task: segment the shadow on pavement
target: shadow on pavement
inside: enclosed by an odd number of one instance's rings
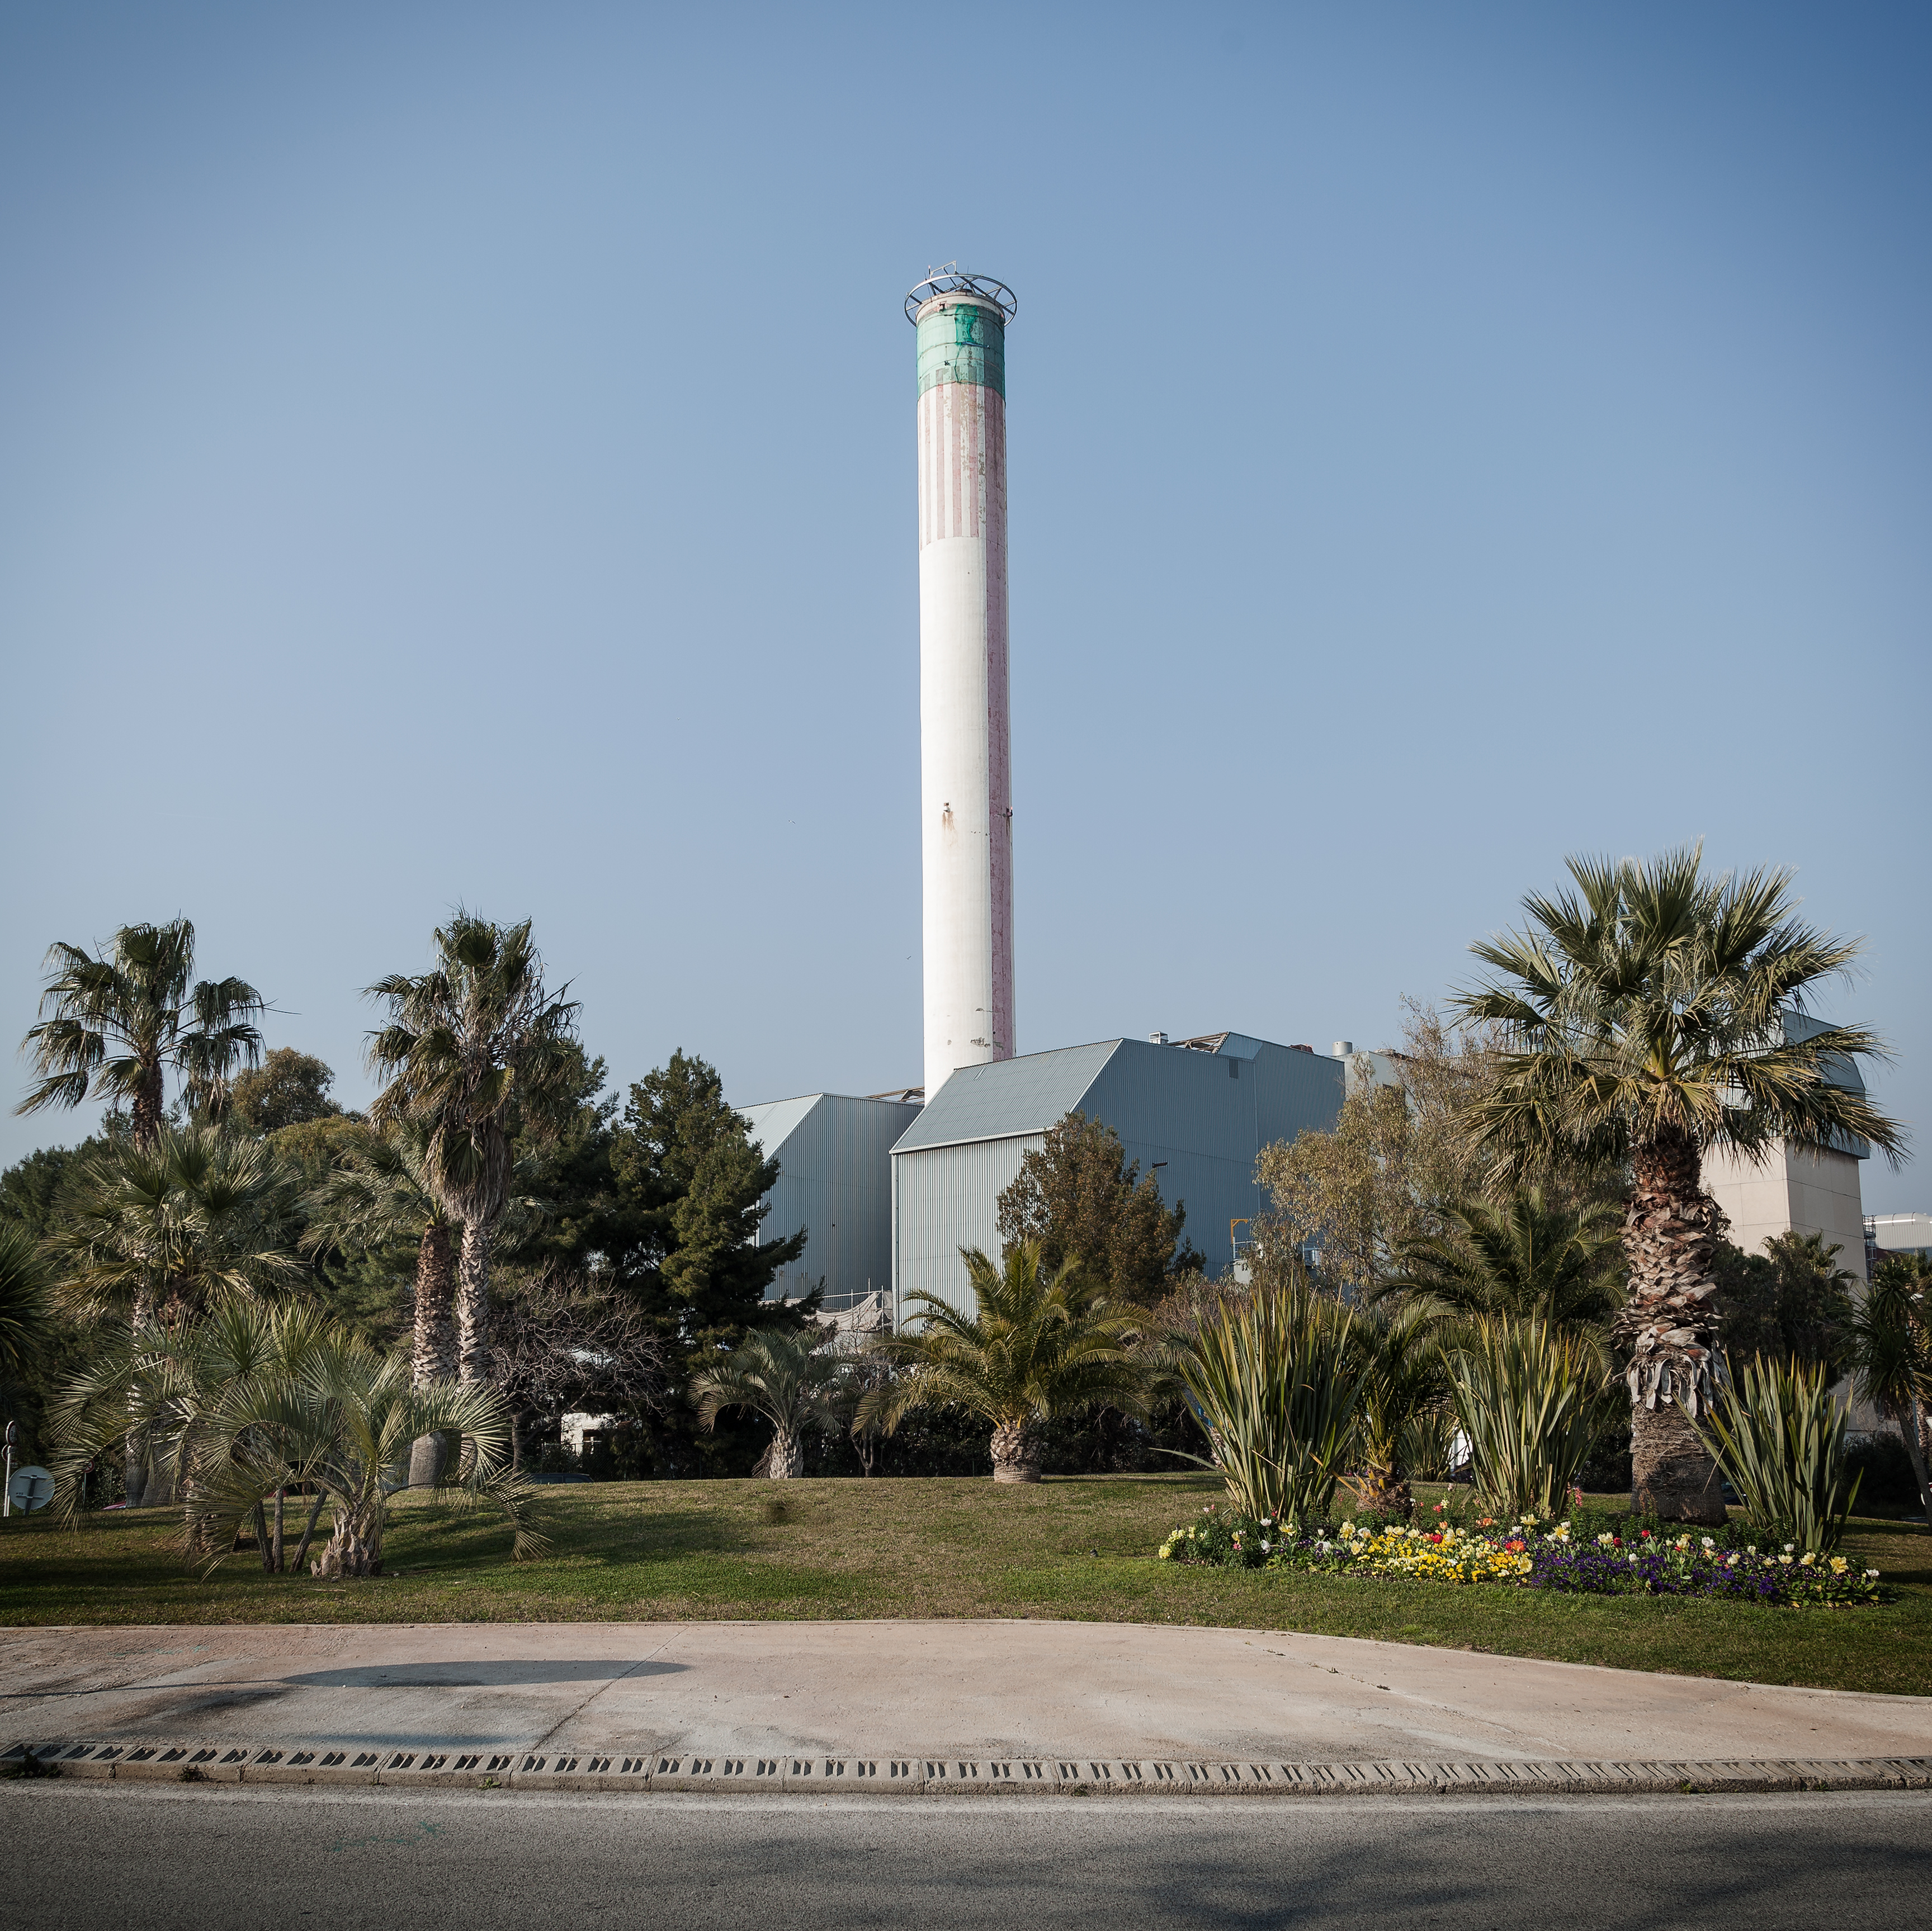
[[[319,1669],[276,1679],[286,1685],[384,1689],[441,1689],[510,1687],[604,1681],[683,1672],[688,1666],[672,1663],[599,1660],[517,1660],[398,1663]]]

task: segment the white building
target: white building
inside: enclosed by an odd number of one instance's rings
[[[1709,1151],[1703,1160],[1704,1185],[1730,1221],[1730,1240],[1745,1252],[1762,1252],[1769,1239],[1789,1231],[1821,1234],[1839,1247],[1838,1265],[1866,1279],[1865,1221],[1862,1204],[1860,1162],[1870,1156],[1869,1144],[1847,1135],[1833,1148],[1816,1151],[1778,1144],[1757,1165],[1735,1153]],[[1865,1089],[1854,1062],[1834,1057],[1826,1074],[1830,1083],[1863,1095]],[[1790,1013],[1785,1019],[1786,1039],[1802,1039],[1826,1030],[1824,1023],[1804,1015]]]

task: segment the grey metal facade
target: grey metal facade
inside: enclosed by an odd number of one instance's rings
[[[1112,1127],[1143,1172],[1155,1171],[1164,1199],[1186,1205],[1186,1233],[1216,1273],[1233,1263],[1231,1222],[1251,1218],[1264,1207],[1253,1172],[1264,1145],[1334,1126],[1342,1102],[1346,1069],[1341,1060],[1230,1033],[1216,1036],[1211,1049],[1118,1039],[956,1071],[892,1149],[893,1283],[897,1300],[920,1290],[963,1305],[969,1300],[959,1248],[974,1246],[998,1255],[997,1196],[1017,1174],[1024,1151],[1042,1145],[1046,1130],[1074,1109]]]
[[[892,1276],[890,1148],[919,1115],[916,1105],[823,1093],[739,1109],[764,1153],[779,1160],[780,1176],[766,1198],[770,1210],[760,1229],[760,1242],[772,1242],[805,1228],[808,1243],[801,1258],[778,1275],[768,1293],[770,1297],[799,1298],[824,1281],[827,1309],[843,1309],[872,1291],[886,1291]]]

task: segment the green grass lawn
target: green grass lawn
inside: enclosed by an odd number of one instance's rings
[[[986,1479],[614,1483],[546,1487],[538,1506],[553,1552],[537,1562],[512,1564],[506,1530],[488,1515],[412,1501],[398,1507],[385,1552],[392,1575],[350,1583],[265,1576],[245,1551],[205,1579],[182,1567],[173,1523],[160,1510],[98,1516],[76,1532],[39,1517],[0,1526],[0,1624],[1036,1617],[1301,1630],[1763,1682],[1932,1694],[1932,1537],[1877,1518],[1859,1518],[1845,1552],[1882,1570],[1898,1600],[1880,1606],[1832,1612],[1680,1600],[1568,1597],[1514,1589],[1185,1568],[1153,1559],[1162,1537],[1220,1492],[1205,1474],[1053,1479],[1036,1487],[997,1487]]]

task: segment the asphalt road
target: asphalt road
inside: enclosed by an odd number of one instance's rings
[[[818,1927],[1771,1927],[1917,1921],[1932,1868],[1932,1793],[1510,1800],[816,1799],[203,1789],[44,1781],[0,1785],[0,1926],[44,1931],[261,1931],[261,1927],[470,1931],[571,1926],[725,1931],[740,1924],[814,1931]]]

